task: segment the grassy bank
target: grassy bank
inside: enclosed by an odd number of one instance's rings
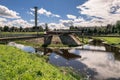
[[[51,44],[47,46],[49,47],[68,47],[68,45],[65,45],[61,43],[62,44]]]
[[[88,44],[89,40],[89,38],[85,37],[83,38],[84,42],[82,42],[82,38],[83,37],[79,37],[80,42],[81,42],[84,44]]]
[[[13,47],[6,46],[4,45],[0,45],[0,80],[80,80],[80,77],[73,73],[66,70],[62,68],[63,69],[60,69],[46,62],[46,59],[42,57],[38,57],[34,54],[27,53]]]
[[[31,46],[35,48],[36,47],[42,47],[43,43],[39,43],[39,44],[36,42],[31,42],[24,40],[17,40],[14,42],[21,44],[28,46]]]
[[[42,46],[49,47],[68,47],[68,45],[60,44],[53,44],[47,45],[43,45],[43,43],[39,43],[39,44],[35,42],[30,42],[32,43],[25,41],[14,41],[17,43],[29,46],[36,47],[44,47]]]
[[[118,37],[95,37],[93,38],[102,39],[109,44],[119,47],[120,47],[120,38]]]

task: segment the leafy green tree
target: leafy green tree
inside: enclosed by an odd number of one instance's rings
[[[4,26],[3,31],[8,32],[9,31],[9,27],[8,26]]]
[[[19,31],[22,32],[23,30],[22,26],[21,28],[20,26]]]
[[[93,31],[94,34],[98,33],[97,32],[96,26]]]
[[[118,32],[120,35],[120,21],[117,21],[116,26]]]
[[[49,31],[48,24],[46,22],[45,27],[45,31]]]
[[[1,28],[0,26],[0,33],[3,29],[2,26]]]
[[[110,24],[108,24],[106,28],[106,33],[109,34],[112,32],[112,25]]]
[[[74,26],[70,26],[70,30],[74,30]]]
[[[39,31],[43,32],[41,31],[43,31],[43,27],[41,26],[39,26]]]
[[[33,32],[36,30],[36,27],[34,26],[31,28]]]
[[[10,28],[10,32],[14,32],[15,31],[15,27],[14,26]]]

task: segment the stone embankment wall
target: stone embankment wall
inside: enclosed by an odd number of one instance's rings
[[[76,46],[80,45],[80,41],[76,40],[76,38],[72,35],[61,35],[59,36],[63,44],[66,45],[72,46]]]
[[[47,35],[49,36],[44,36],[44,45],[48,45],[51,44],[52,36]]]
[[[119,53],[120,55],[120,48],[106,43],[103,43],[106,49],[106,51],[117,53]]]
[[[93,42],[95,44],[99,43],[99,46],[101,43],[104,47],[105,45],[106,51],[110,52],[119,53],[120,55],[120,48],[113,45],[107,43],[100,39],[93,39],[92,43]]]

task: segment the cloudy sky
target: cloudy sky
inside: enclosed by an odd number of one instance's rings
[[[115,24],[117,20],[120,20],[120,0],[0,0],[0,26],[8,25],[9,26],[14,26],[21,27],[19,26],[26,27],[30,27],[34,25],[34,6],[37,6],[38,8],[38,24],[40,25],[44,25],[44,23],[48,23],[48,26],[52,29],[56,28],[58,29],[62,28],[67,28],[72,25],[77,26],[85,26],[83,27],[90,26],[103,26],[109,24]]]

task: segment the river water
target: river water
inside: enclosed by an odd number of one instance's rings
[[[53,64],[54,65],[59,66],[70,67],[82,74],[86,75],[86,78],[89,80],[120,80],[120,54],[118,53],[107,52],[104,46],[99,46],[87,45],[83,45],[85,46],[81,46],[67,49],[58,49],[44,48],[44,49],[42,48],[38,51],[44,51],[44,54],[48,55],[49,53],[49,63]],[[20,44],[18,44],[11,42],[13,43],[9,43],[10,46],[14,46],[28,52],[32,52],[32,53],[36,52],[35,49],[29,46],[25,46]]]
[[[49,57],[49,62],[54,65],[60,66],[64,66],[71,67],[77,71],[81,73],[86,75],[88,79],[89,80],[120,80],[120,61],[116,59],[114,55],[115,55],[114,53],[110,52],[106,52],[105,47],[103,46],[96,46],[88,45],[84,45],[84,46],[77,47],[70,49],[64,51],[64,49],[58,50],[59,51],[56,50],[52,52],[51,53]],[[77,56],[71,57],[70,54],[79,55]],[[63,55],[65,54],[67,53],[67,55]],[[77,57],[80,56],[82,57]]]

